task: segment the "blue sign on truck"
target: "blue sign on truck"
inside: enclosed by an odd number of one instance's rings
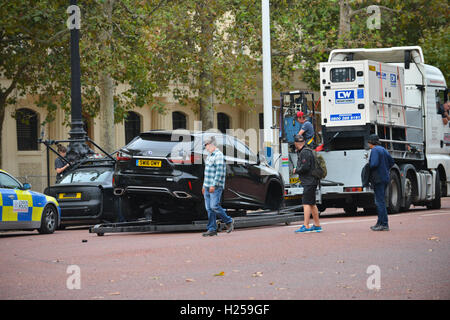
[[[342,121],[357,120],[361,120],[361,114],[359,113],[352,113],[350,114],[331,114],[330,117],[330,121]]]
[[[338,104],[347,104],[354,103],[355,101],[355,97],[354,90],[338,90],[336,91],[335,92],[335,103]]]

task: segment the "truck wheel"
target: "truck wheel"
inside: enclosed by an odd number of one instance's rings
[[[405,180],[404,188],[405,192],[405,205],[401,207],[401,211],[408,211],[413,201],[414,194],[414,190],[417,190],[417,188],[418,187],[414,186],[414,181],[410,176],[409,174],[408,174]]]
[[[436,172],[435,191],[435,197],[434,199],[431,203],[427,205],[427,209],[440,209],[441,207],[441,183],[440,178],[439,171]]]
[[[391,172],[389,185],[388,186],[388,193],[387,191],[388,198],[387,205],[388,213],[392,214],[393,213],[398,213],[400,209],[401,197],[401,193],[400,182],[398,177],[396,173],[392,172]]]

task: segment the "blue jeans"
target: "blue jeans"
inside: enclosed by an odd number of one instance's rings
[[[208,218],[207,231],[217,231],[217,222],[216,224],[217,215],[225,224],[232,223],[232,218],[227,215],[225,210],[221,207],[220,203],[221,197],[223,190],[223,188],[219,187],[214,189],[216,190],[212,193],[209,192],[209,187],[205,187],[204,200],[205,198],[205,206],[208,214]]]
[[[387,187],[387,183],[379,183],[374,185],[375,200],[378,216],[377,225],[386,226],[388,226],[388,218],[385,200],[385,192]]]

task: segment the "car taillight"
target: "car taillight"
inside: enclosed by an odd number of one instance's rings
[[[177,157],[172,157],[168,158],[169,161],[174,164],[197,164],[201,163],[201,156],[197,154],[192,153],[189,158]]]
[[[130,155],[124,152],[119,151],[117,155],[117,160],[120,161],[128,161],[132,159]]]

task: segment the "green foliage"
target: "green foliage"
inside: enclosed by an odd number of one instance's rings
[[[193,102],[199,111],[201,107],[211,107],[211,99],[232,105],[254,105],[254,98],[262,74],[261,1],[247,0],[114,0],[110,19],[104,10],[105,1],[85,0],[78,2],[81,9],[81,36],[80,43],[83,112],[92,117],[98,114],[100,103],[98,86],[101,73],[110,73],[116,86],[126,84],[114,92],[115,122],[121,121],[128,109],[149,106],[163,113],[165,104],[157,97],[170,92],[183,106]],[[302,78],[311,88],[319,89],[317,63],[326,61],[332,49],[344,47],[383,47],[407,45],[422,45],[426,62],[435,65],[445,72],[449,69],[447,52],[449,37],[447,18],[449,14],[449,2],[438,0],[380,0],[375,2],[366,0],[280,0],[271,2],[271,35],[273,86],[275,92],[292,88],[295,71],[301,69]],[[17,0],[0,2],[0,76],[14,81],[0,86],[0,111],[7,103],[14,104],[18,97],[31,93],[37,95],[39,106],[48,108],[48,121],[54,120],[56,109],[64,108],[68,124],[70,112],[70,67],[69,34],[66,25],[68,0]],[[370,15],[364,9],[373,3],[381,7],[381,29],[368,30],[366,22]],[[351,9],[350,30],[344,34],[340,28],[340,4],[347,2]],[[11,95],[11,88],[17,89],[17,95]]]

